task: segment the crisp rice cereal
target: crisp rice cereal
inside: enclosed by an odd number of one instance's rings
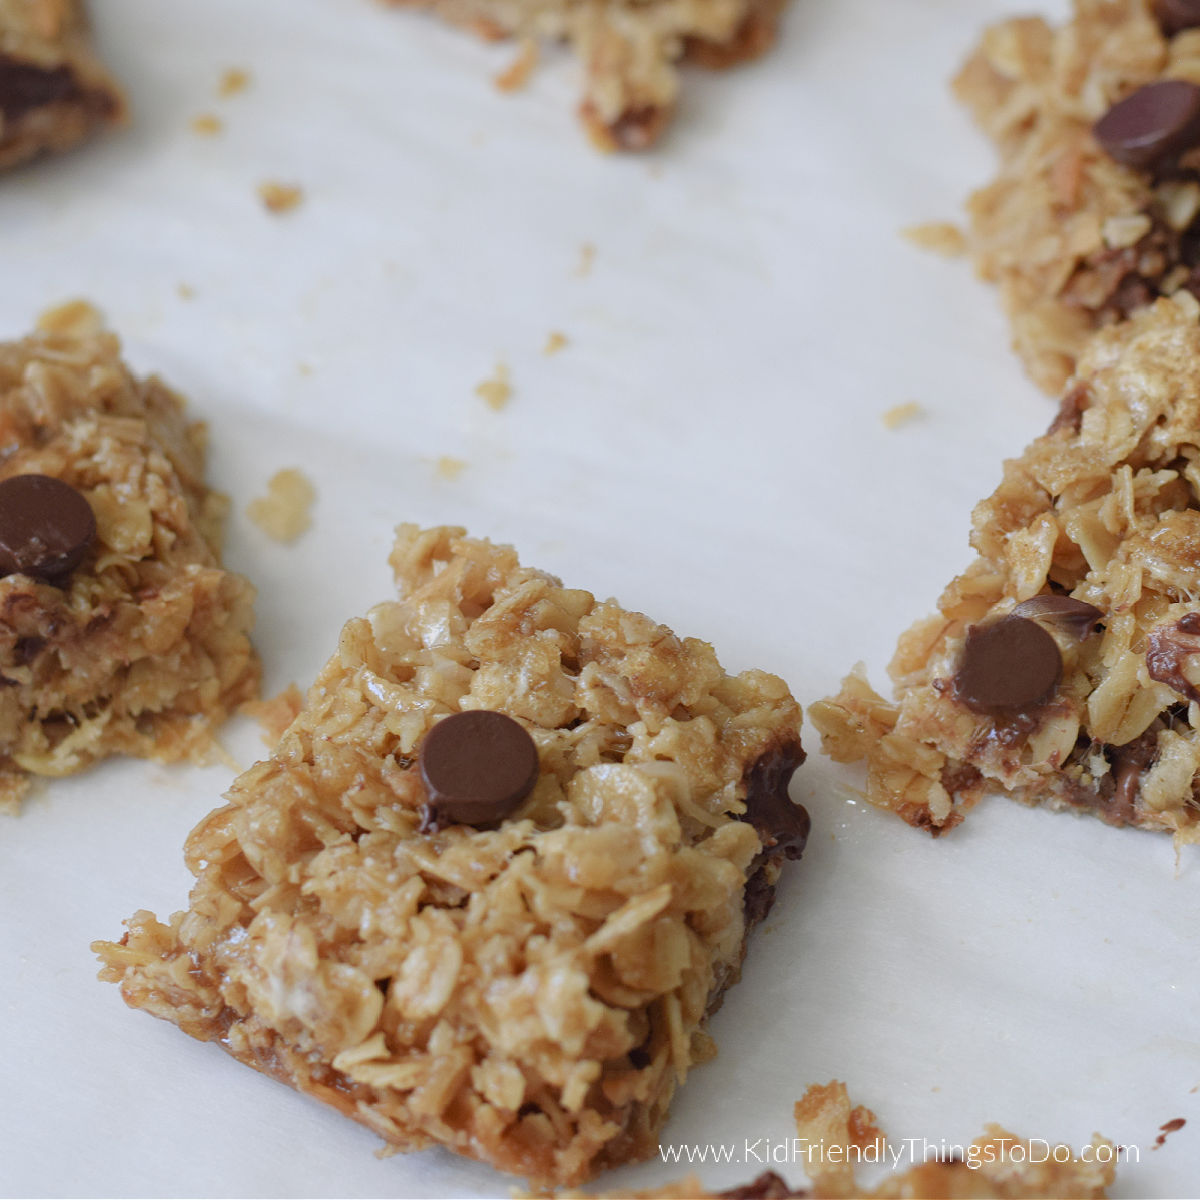
[[[196,879],[189,907],[165,924],[140,911],[120,943],[97,943],[105,979],[119,983],[125,999],[369,1126],[395,1150],[438,1144],[545,1185],[575,1185],[604,1167],[652,1155],[673,1093],[693,1065],[714,1053],[705,1022],[739,974],[747,930],[766,914],[783,858],[798,856],[808,817],[786,799],[787,780],[800,759],[799,709],[781,679],[755,670],[728,677],[710,647],[520,565],[512,549],[465,537],[461,530],[401,526],[391,560],[402,597],[351,623],[272,757],[239,777],[221,808],[192,831],[185,854]],[[421,831],[425,789],[415,762],[424,736],[443,715],[479,708],[503,711],[526,727],[537,744],[541,775],[517,811],[494,827]]]
[[[937,614],[903,635],[890,668],[899,700],[889,703],[873,691],[860,670],[846,679],[840,693],[809,710],[827,751],[839,762],[867,760],[867,799],[934,833],[951,828],[990,786],[1026,803],[1094,813],[1110,823],[1173,833],[1178,843],[1200,841],[1200,808],[1195,797],[1200,774],[1200,642],[1188,629],[1200,619],[1200,306],[1185,293],[1137,312],[1129,321],[1094,336],[1051,429],[1006,466],[1000,487],[975,509],[971,542],[979,557],[943,593]],[[1070,596],[1100,609],[1100,630],[1082,635],[1048,624],[1062,654],[1062,679],[1045,703],[1005,718],[980,716],[958,700],[953,682],[969,629],[989,627],[1022,602],[1041,595]]]

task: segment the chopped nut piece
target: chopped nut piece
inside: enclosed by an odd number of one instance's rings
[[[279,471],[268,480],[267,495],[251,501],[246,508],[247,515],[268,537],[283,543],[291,543],[312,526],[311,510],[316,498],[316,490],[307,477],[298,469],[288,468]]]

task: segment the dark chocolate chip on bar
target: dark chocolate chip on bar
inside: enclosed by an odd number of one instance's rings
[[[431,831],[448,824],[484,825],[498,821],[510,814],[531,791],[537,779],[539,766],[537,748],[531,736],[518,722],[503,713],[487,710],[471,710],[453,714],[439,721],[424,738],[420,750],[420,771],[430,799],[423,812],[423,827]]]
[[[1165,33],[1172,36],[1184,30],[1200,26],[1200,0],[1156,0],[1154,7],[1156,16]]]
[[[962,657],[954,679],[955,693],[960,702],[973,711],[987,713],[1013,713],[1036,707],[1048,699],[1061,679],[1062,659],[1055,639],[1039,623],[1017,616],[1009,616],[989,625],[971,627],[967,633]]]
[[[52,582],[62,579],[80,564],[96,536],[96,519],[86,499],[73,487],[51,476],[30,474],[10,477],[0,483],[0,575],[21,573]]]
[[[1148,168],[1193,146],[1200,142],[1200,86],[1183,80],[1167,79],[1145,85],[1112,106],[1093,128],[1094,134],[1105,151],[1118,162],[1135,168]]]
[[[1093,605],[1066,595],[1047,594],[1030,598],[1017,604],[1012,611],[1012,616],[1029,619],[1059,629],[1078,640],[1082,640],[1090,634],[1104,615],[1100,609]]]

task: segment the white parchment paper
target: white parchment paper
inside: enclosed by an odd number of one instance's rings
[[[1054,408],[1021,376],[993,295],[961,264],[921,254],[897,236],[904,224],[958,214],[961,197],[991,171],[990,151],[949,99],[945,81],[985,22],[1008,13],[1009,0],[793,0],[778,49],[760,64],[722,75],[689,74],[681,116],[656,154],[608,159],[590,150],[575,123],[576,64],[552,51],[526,91],[502,97],[489,82],[514,53],[367,0],[94,0],[101,47],[129,88],[135,124],[101,145],[0,178],[0,337],[20,336],[44,306],[83,295],[102,307],[137,370],[161,372],[211,424],[214,480],[235,498],[228,561],[255,579],[267,692],[312,679],[344,620],[389,594],[386,551],[396,521],[451,522],[520,547],[525,560],[715,644],[728,669],[762,666],[782,674],[805,705],[829,692],[859,658],[879,683],[896,637],[966,562],[970,507],[998,481],[1001,461],[1047,425]],[[666,1145],[732,1145],[733,1160],[701,1171],[711,1186],[730,1186],[764,1169],[745,1144],[791,1137],[791,1106],[810,1082],[841,1078],[896,1139],[966,1142],[994,1119],[1024,1134],[1083,1144],[1096,1129],[1141,1153],[1121,1174],[1119,1197],[1194,1194],[1200,1147],[1197,932],[1200,866],[1164,839],[990,800],[940,843],[854,802],[858,776],[821,759],[814,732],[793,792],[811,808],[815,833],[713,1026],[721,1056],[692,1074],[663,1136]],[[116,989],[97,983],[88,944],[140,907],[168,915],[187,897],[180,845],[234,773],[117,762],[45,789],[0,830],[0,1193],[7,1195],[506,1196],[513,1181],[437,1150],[379,1161],[370,1133],[122,1004]],[[319,487],[314,529],[292,548],[270,544],[242,513],[282,466],[300,466]],[[306,202],[289,215],[268,216],[255,195],[265,179],[301,184]],[[512,402],[496,413],[473,392],[501,361],[511,370]],[[661,1185],[681,1171],[660,1161],[609,1175],[607,1187]],[[225,740],[243,765],[264,753],[256,727],[235,721]],[[217,80],[232,65],[253,73],[247,92],[220,100]],[[923,415],[891,431],[880,414],[912,400]],[[222,117],[224,134],[202,139],[188,125],[201,112]],[[1182,1115],[1189,1125],[1152,1151],[1159,1125]],[[542,348],[555,329],[570,343],[551,357]],[[455,478],[437,464],[444,455],[466,464]]]

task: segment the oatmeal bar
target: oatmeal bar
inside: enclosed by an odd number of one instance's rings
[[[726,676],[710,647],[519,564],[514,551],[449,530],[401,526],[391,559],[400,597],[345,625],[339,644],[271,758],[239,777],[223,806],[191,833],[185,855],[196,878],[189,909],[162,923],[139,911],[120,943],[97,943],[105,979],[120,984],[124,999],[359,1121],[402,1151],[438,1144],[545,1185],[575,1185],[604,1167],[652,1155],[675,1087],[713,1051],[704,1024],[740,971],[747,930],[767,913],[783,860],[800,856],[808,815],[787,798],[788,780],[801,759],[800,711],[782,680],[759,671]]]
[[[899,700],[892,704],[876,694],[859,671],[846,680],[839,695],[810,710],[828,752],[840,762],[866,760],[868,799],[935,833],[954,827],[986,788],[1000,788],[1022,802],[1093,813],[1111,824],[1171,832],[1179,843],[1200,841],[1200,358],[1200,303],[1186,291],[1093,336],[1051,429],[1006,465],[1000,487],[975,509],[971,542],[979,557],[944,591],[937,614],[902,636],[891,669]]]
[[[204,486],[204,427],[186,422],[183,400],[157,381],[136,379],[121,362],[119,342],[112,335],[43,332],[0,347],[0,710],[0,807],[14,808],[31,775],[67,775],[111,754],[134,754],[164,761],[202,757],[211,749],[211,729],[257,689],[258,665],[247,636],[252,623],[252,587],[220,566],[217,543],[225,501]]]
[[[586,82],[579,114],[592,141],[603,150],[642,150],[654,143],[671,118],[680,86],[678,63],[689,62],[722,69],[759,56],[773,45],[783,0],[609,0],[583,5],[566,0],[387,0],[389,4],[422,7],[489,40],[512,37],[569,42],[585,64]]]
[[[1200,22],[1200,7],[1185,0],[1075,0],[1072,20],[1057,30],[1036,16],[1011,20],[989,30],[954,82],[956,91],[999,148],[1001,165],[996,180],[970,198],[969,248],[980,275],[998,284],[1013,327],[1015,346],[1037,384],[1053,394],[1061,390],[1092,330],[1119,321],[1158,296],[1186,289],[1200,292]]]
[[[76,0],[0,0],[0,169],[44,153],[66,150],[101,128],[121,122],[126,114],[123,96],[94,53],[82,5]]]
[[[746,1184],[715,1193],[708,1190],[693,1176],[645,1191],[612,1193],[596,1200],[803,1200],[975,1200],[1104,1200],[1114,1179],[1118,1148],[1098,1135],[1077,1155],[1069,1146],[1023,1140],[995,1124],[988,1125],[983,1136],[966,1146],[943,1143],[932,1147],[926,1160],[888,1175],[871,1190],[856,1182],[856,1165],[893,1163],[907,1152],[915,1153],[915,1143],[890,1148],[870,1109],[850,1104],[845,1085],[835,1079],[826,1085],[812,1085],[795,1107],[798,1144],[808,1163],[809,1186],[794,1188],[776,1171],[763,1171]]]

